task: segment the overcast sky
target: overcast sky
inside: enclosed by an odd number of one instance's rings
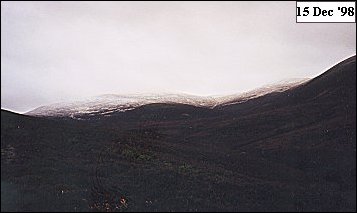
[[[313,77],[321,73],[337,62],[355,54],[356,50],[356,24],[295,23],[295,2],[61,2],[1,2],[1,107],[19,112],[24,112],[41,105],[110,93],[123,94],[127,93],[180,92],[196,95],[222,95],[243,92],[270,83],[290,78]]]

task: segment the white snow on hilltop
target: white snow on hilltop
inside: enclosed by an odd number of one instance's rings
[[[85,99],[79,101],[71,102],[58,103],[39,107],[24,114],[34,116],[57,117],[69,117],[75,119],[81,119],[82,116],[98,115],[109,116],[114,113],[119,112],[123,112],[135,109],[140,106],[155,103],[173,103],[186,104],[201,107],[213,108],[217,106],[221,106],[239,103],[273,92],[282,92],[306,82],[309,79],[291,79],[287,80],[265,86],[248,92],[226,96],[205,97],[201,96],[196,96],[184,94],[139,94],[125,95],[107,94]]]

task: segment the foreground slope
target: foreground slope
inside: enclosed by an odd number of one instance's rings
[[[1,163],[2,187],[2,210],[39,210],[86,211],[90,210],[137,211],[355,211],[356,179],[356,56],[340,63],[313,80],[283,92],[275,92],[243,102],[217,106],[211,109],[181,104],[149,104],[126,112],[116,113],[109,117],[79,121],[38,118],[14,114],[6,111],[1,111],[1,143],[2,159]]]

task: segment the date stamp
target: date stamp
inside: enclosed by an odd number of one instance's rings
[[[310,2],[304,1],[296,1],[296,22],[299,23],[356,23],[355,8],[356,2],[352,1],[324,2],[320,2],[314,1]]]

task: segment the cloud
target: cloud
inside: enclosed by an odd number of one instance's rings
[[[333,64],[355,53],[356,24],[295,24],[295,2],[289,2],[1,2],[1,69],[1,102],[3,107],[19,111],[25,111],[40,105],[106,93],[183,92],[199,95],[211,95],[237,93],[287,78],[316,76]]]

